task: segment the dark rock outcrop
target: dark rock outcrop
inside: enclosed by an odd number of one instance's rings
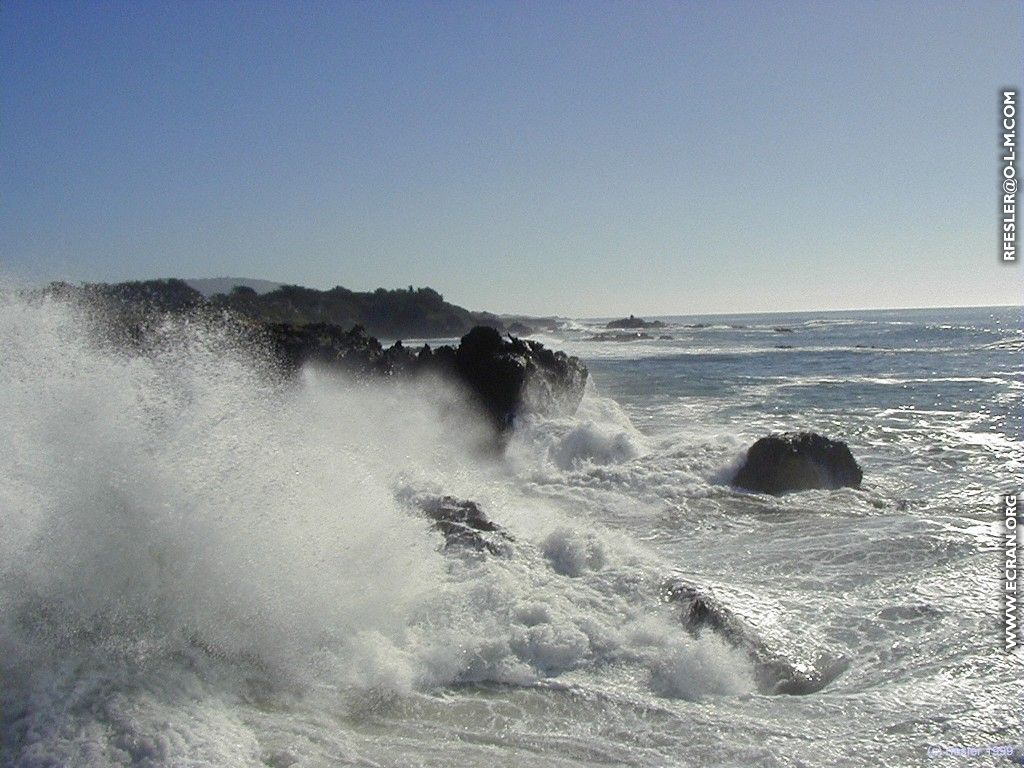
[[[445,549],[464,549],[479,552],[487,552],[494,555],[507,555],[511,553],[511,543],[515,540],[498,525],[490,521],[475,502],[458,499],[452,496],[428,496],[415,499],[415,506],[434,522],[436,529],[442,533],[445,539]]]
[[[665,323],[657,320],[649,321],[630,315],[629,317],[611,321],[606,324],[606,329],[633,329],[660,328],[665,326]]]
[[[263,332],[280,362],[290,369],[296,369],[308,363],[341,368],[351,374],[374,374],[390,375],[393,371],[398,358],[404,357],[404,350],[388,354],[378,340],[366,334],[362,326],[356,326],[347,331],[337,326],[321,323],[302,325],[295,325],[284,323],[272,323],[262,327]]]
[[[505,340],[493,328],[477,327],[463,337],[454,355],[452,373],[472,390],[484,408],[500,427],[510,426],[521,413],[536,413],[553,415],[574,413],[583,396],[588,373],[586,367],[577,358],[547,349],[539,342],[509,337]],[[446,357],[434,355],[443,362]]]
[[[679,580],[671,580],[663,586],[663,600],[681,606],[680,618],[687,630],[695,635],[704,630],[715,632],[732,646],[743,651],[754,665],[755,681],[760,692],[766,694],[807,694],[819,691],[846,669],[849,662],[841,656],[828,656],[820,654],[813,660],[800,662],[792,660],[767,644],[751,626],[708,591]]]
[[[577,358],[545,348],[541,343],[509,336],[504,339],[495,326],[503,326],[499,317],[485,313],[472,314],[444,302],[440,294],[428,289],[357,294],[339,287],[326,292],[286,285],[261,295],[254,289],[239,285],[229,296],[219,295],[209,301],[181,280],[157,280],[133,283],[72,285],[54,282],[42,294],[87,304],[105,336],[141,351],[158,338],[161,322],[170,316],[230,326],[240,340],[256,340],[289,372],[309,363],[335,368],[357,376],[411,376],[423,373],[436,373],[463,384],[501,432],[511,426],[519,415],[529,412],[554,415],[573,413],[582,399],[588,374],[585,366]],[[459,346],[408,348],[399,341],[387,349],[360,324],[348,325],[306,320],[312,318],[365,316],[375,327],[447,336],[471,320],[479,321],[461,339]]]
[[[358,325],[347,332],[336,326],[321,324],[305,325],[273,324],[266,327],[266,335],[280,360],[291,369],[308,362],[336,367],[356,375],[394,376],[433,372],[465,385],[499,430],[510,428],[519,415],[526,413],[553,415],[574,413],[582,398],[588,374],[585,365],[576,358],[547,349],[539,342],[510,337],[504,338],[493,328],[479,326],[463,336],[458,347],[443,346],[433,349],[426,345],[416,350],[403,346],[401,341],[386,349]]]
[[[744,462],[734,478],[734,485],[753,491],[773,494],[810,489],[835,489],[846,486],[859,487],[863,477],[863,472],[845,443],[831,440],[813,432],[798,432],[772,435],[759,439],[748,451]]]

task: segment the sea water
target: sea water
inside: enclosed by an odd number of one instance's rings
[[[478,449],[485,437],[465,395],[440,382],[366,385],[312,369],[284,382],[226,328],[205,319],[168,320],[145,350],[129,352],[99,333],[88,309],[52,300],[26,300],[7,290],[0,297],[0,757],[8,765],[404,766],[409,765],[903,765],[1006,762],[994,749],[1023,749],[1021,667],[1003,651],[999,494],[1020,487],[1024,335],[1019,308],[663,318],[652,339],[597,341],[603,321],[577,321],[538,339],[583,358],[592,375],[583,404],[572,418],[522,419],[502,458]],[[865,474],[862,488],[763,496],[728,485],[746,448],[765,433],[807,428],[848,443]],[[670,579],[682,579],[712,595],[767,647],[799,668],[829,665],[839,672],[822,690],[802,696],[760,693],[753,660],[713,632],[691,634],[663,589]],[[516,540],[506,557],[444,551],[441,535],[402,501],[412,493],[443,493],[474,501]]]

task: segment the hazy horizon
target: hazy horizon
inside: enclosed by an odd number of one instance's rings
[[[10,3],[0,17],[1,198],[0,273],[26,280],[117,281],[181,275],[271,276],[314,288],[431,286],[460,306],[496,312],[580,317],[1018,305],[1024,287],[1018,266],[998,263],[998,91],[1021,82],[1021,7],[1009,2],[822,5],[573,4],[171,4]]]

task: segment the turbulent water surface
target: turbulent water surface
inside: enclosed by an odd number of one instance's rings
[[[914,765],[960,758],[927,756],[928,747],[1023,746],[1021,672],[1001,650],[997,495],[1020,477],[1023,338],[1019,309],[947,310],[666,319],[668,340],[589,341],[601,323],[579,323],[541,340],[585,358],[593,381],[573,419],[525,420],[500,461],[479,451],[480,435],[461,395],[434,384],[369,388],[309,370],[298,382],[280,382],[225,330],[182,320],[160,329],[158,342],[139,355],[102,341],[81,309],[0,295],[0,467],[0,760],[11,765],[381,765]],[[746,446],[769,431],[807,427],[847,442],[865,470],[863,488],[768,497],[736,491],[727,483]],[[673,577],[713,594],[763,645],[797,668],[830,670],[831,683],[808,695],[771,695],[760,691],[754,661],[713,632],[692,635],[662,594]],[[516,539],[507,557],[443,551],[441,536],[402,502],[411,493],[446,493],[476,501]],[[998,762],[984,753],[970,764]]]

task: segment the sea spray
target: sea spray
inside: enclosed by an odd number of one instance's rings
[[[162,648],[196,643],[220,655],[247,654],[272,665],[302,665],[311,648],[349,641],[365,632],[395,633],[404,626],[409,610],[440,577],[442,564],[423,523],[398,505],[390,488],[399,470],[395,442],[370,392],[319,385],[281,387],[209,326],[180,323],[151,354],[130,356],[102,348],[85,335],[73,307],[44,300],[32,303],[6,301],[0,311],[0,339],[9,352],[0,371],[0,415],[10,432],[2,447],[4,522],[3,554],[4,634],[42,648],[117,638]],[[428,456],[420,424],[403,430],[399,457]]]
[[[7,291],[0,301],[0,416],[8,435],[0,445],[0,656],[3,759],[24,764],[162,763],[186,760],[245,765],[261,761],[266,740],[252,712],[310,706],[367,717],[405,697],[456,684],[532,685],[570,675],[614,670],[621,687],[686,699],[752,691],[749,663],[716,638],[691,638],[655,596],[662,567],[630,545],[612,544],[592,522],[576,520],[552,503],[522,495],[511,464],[476,451],[484,433],[462,394],[438,382],[365,385],[312,368],[287,381],[225,321],[193,316],[166,318],[149,329],[146,343],[129,349],[102,333],[90,309],[51,297],[27,299]],[[510,558],[445,556],[431,523],[401,501],[409,489],[451,493],[478,501],[517,538]],[[593,427],[599,432],[638,435],[618,417]],[[538,462],[550,460],[550,444],[538,439],[533,447]],[[635,451],[610,451],[601,461],[628,461]]]

